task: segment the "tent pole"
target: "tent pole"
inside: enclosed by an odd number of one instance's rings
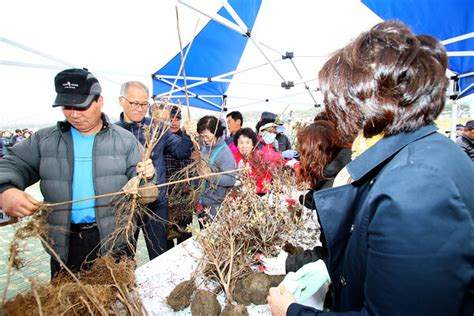
[[[219,109],[222,107],[213,102],[203,98],[188,90],[188,93],[194,98],[196,98],[211,105],[211,106],[217,108],[215,109]],[[164,79],[160,80],[171,86],[172,83],[169,81]],[[156,97],[160,97],[164,95],[166,95],[170,92],[168,92],[155,96]],[[178,89],[173,91],[173,92],[177,91],[181,91],[185,89],[181,87]],[[188,89],[193,85],[188,85],[187,88]],[[176,96],[174,96],[172,97],[176,98]]]
[[[68,66],[73,68],[77,68],[77,65],[74,64],[70,62],[53,56],[43,52],[37,50],[27,46],[14,41],[8,39],[4,37],[0,37],[0,42],[3,42],[7,44],[24,50],[34,54],[50,60],[54,61],[63,65]]]
[[[242,70],[236,70],[229,72],[210,78],[206,78],[201,81],[188,85],[188,89],[192,87],[198,86],[214,80],[218,78],[223,78],[240,73],[258,68],[264,66],[268,65],[268,63],[264,63],[253,67]],[[174,77],[168,76],[153,75],[155,79],[165,81],[161,79],[167,77],[172,78]],[[172,91],[174,92],[178,92],[184,90],[184,88],[180,88],[178,89]],[[168,92],[157,95],[156,97],[159,97],[167,94],[170,92]],[[280,59],[275,62],[279,62],[282,60]]]
[[[53,56],[49,54],[40,51],[19,43],[8,39],[4,37],[0,37],[0,42],[3,42],[7,44],[15,47],[29,52],[39,56],[56,62],[65,66],[67,66],[73,68],[82,68],[75,64]],[[106,80],[115,84],[119,84],[120,85],[121,83],[99,73],[95,72],[96,75],[101,77]],[[35,67],[38,68],[42,68],[40,67]],[[65,67],[60,67],[63,68]]]
[[[258,85],[265,86],[270,86],[279,87],[282,85],[278,84],[264,83],[245,81],[240,81],[232,79],[222,79],[218,77],[222,77],[221,76],[208,79],[209,78],[199,77],[190,77],[186,76],[187,81],[188,80],[192,80],[219,82],[233,83],[240,84]],[[154,77],[158,80],[165,79],[183,79],[183,76],[165,75],[157,75]],[[312,78],[310,79],[303,79],[300,81],[294,83],[294,87],[295,86],[303,84],[306,88],[306,83],[309,82],[315,81],[318,79],[316,78]],[[0,63],[1,65],[1,60]]]
[[[470,57],[474,56],[474,51],[451,51],[447,52],[448,57]]]
[[[239,97],[231,96],[227,95],[228,98],[242,99],[249,100],[254,100],[251,102],[245,103],[233,106],[232,105],[232,109],[235,108],[248,106],[261,103],[275,102],[276,103],[288,104],[288,101],[280,101],[278,100],[288,98],[304,94],[306,94],[306,91],[302,92],[301,92],[288,95],[283,95],[278,97],[272,98],[257,98],[243,97]],[[314,106],[314,104],[308,104],[298,103],[299,104],[307,106]]]
[[[458,109],[457,100],[453,100],[452,106],[451,119],[451,126],[450,139],[454,141],[456,141],[456,127],[457,115]]]
[[[236,21],[238,26],[240,26],[240,29],[243,34],[245,34],[249,33],[249,29],[245,24],[238,14],[237,14],[233,8],[228,2],[227,0],[221,0],[221,2],[224,7],[235,21]]]
[[[244,33],[251,41],[271,66],[284,83],[288,83],[287,82],[283,76],[264,52],[257,41],[253,39],[250,33],[249,29],[241,19],[232,7],[228,2],[227,0],[222,0],[223,5],[227,10],[232,17],[239,25],[241,29]]]
[[[459,79],[458,75],[454,75],[449,79],[453,80],[453,94],[448,97],[452,100],[453,100],[452,104],[451,117],[450,139],[454,141],[456,140],[456,127],[457,117],[458,107],[457,100],[459,97]]]
[[[307,82],[303,82],[305,87],[305,88],[308,92],[315,104],[316,106],[317,104],[317,102],[315,98],[310,90],[309,86],[305,83]],[[291,62],[294,68],[299,76],[302,81],[303,79],[303,78],[299,70],[296,66],[293,60],[293,58],[290,58],[290,62]]]
[[[468,33],[458,36],[448,39],[442,41],[440,42],[444,45],[446,45],[461,41],[471,38],[474,38],[474,32],[469,32],[471,33]]]
[[[217,14],[210,14],[206,13],[203,11],[185,2],[185,0],[178,0],[178,4],[179,3],[199,13],[204,16],[209,18],[227,27],[232,30],[236,31],[237,33],[242,34],[242,33],[239,27],[233,23],[228,20]]]
[[[263,56],[271,66],[284,83],[288,82],[285,79],[275,66],[272,61],[268,58],[259,45],[252,37],[248,37],[257,48]]]

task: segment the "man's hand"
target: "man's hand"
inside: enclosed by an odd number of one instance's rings
[[[203,176],[207,176],[211,174],[212,172],[208,165],[204,163],[200,166],[199,171],[199,175],[205,177]]]
[[[187,120],[184,124],[183,126],[186,133],[187,134],[190,136],[196,135],[197,133],[197,125],[195,122]]]
[[[198,157],[200,154],[199,152],[193,151],[192,152],[190,158],[190,159],[194,161],[198,159]]]
[[[285,316],[288,308],[292,303],[296,303],[296,300],[292,294],[286,289],[284,285],[281,284],[277,287],[273,287],[269,289],[269,294],[267,297],[268,306],[273,316]]]
[[[15,188],[11,188],[6,190],[0,195],[2,208],[5,212],[7,214],[12,217],[17,217],[22,218],[30,215],[34,213],[39,207],[40,202],[35,199],[30,195],[20,190]]]
[[[152,179],[155,173],[155,167],[154,169],[153,163],[151,159],[148,159],[144,162],[139,162],[136,167],[136,170],[138,174],[141,174],[146,177],[146,179]]]

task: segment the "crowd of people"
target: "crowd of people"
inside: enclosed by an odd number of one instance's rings
[[[0,158],[3,157],[4,153],[6,147],[11,147],[26,138],[29,138],[34,132],[28,129],[29,128],[26,128],[22,129],[16,129],[14,133],[12,131],[4,130],[0,131]]]
[[[12,145],[4,140],[12,138],[3,132],[3,145],[8,148],[0,162],[0,205],[7,214],[16,217],[32,215],[40,203],[23,191],[39,180],[44,198],[50,203],[95,198],[57,207],[47,216],[48,232],[54,250],[67,267],[75,271],[89,267],[85,263],[107,253],[131,256],[123,239],[106,239],[117,227],[109,197],[96,197],[104,194],[119,191],[137,173],[158,184],[166,183],[171,177],[194,161],[198,155],[207,159],[199,171],[206,177],[200,189],[195,211],[212,221],[228,193],[239,183],[237,169],[246,168],[247,175],[256,182],[256,195],[266,195],[276,167],[292,168],[301,183],[308,183],[308,191],[298,198],[299,203],[316,212],[321,226],[321,245],[296,256],[283,255],[262,260],[267,274],[283,274],[304,268],[306,264],[317,262],[317,273],[326,276],[331,285],[326,306],[333,312],[370,315],[472,315],[474,303],[474,238],[473,234],[474,196],[471,185],[474,181],[473,148],[474,120],[466,123],[457,145],[436,131],[434,123],[445,103],[447,55],[440,42],[429,36],[415,35],[401,22],[389,21],[378,24],[332,55],[319,72],[320,89],[324,97],[325,110],[297,132],[298,151],[291,143],[277,114],[263,111],[255,128],[243,127],[245,117],[238,111],[229,112],[224,120],[212,115],[204,116],[195,123],[188,119],[182,123],[181,108],[158,106],[163,119],[156,126],[149,114],[156,109],[150,106],[148,87],[140,82],[132,81],[122,84],[118,103],[122,110],[119,121],[112,123],[102,109],[104,101],[100,84],[96,77],[86,69],[70,69],[60,72],[55,78],[56,99],[52,106],[62,108],[66,120],[27,136],[22,130]],[[168,249],[167,226],[161,219],[168,219],[168,190],[162,189],[148,207],[156,217],[140,218],[133,245],[141,229],[145,237],[149,258],[153,259]],[[269,309],[276,315],[323,315],[323,311],[304,305],[283,285],[270,289],[268,299]],[[143,147],[148,146],[149,126],[163,132],[147,161],[143,159]],[[51,256],[52,278],[62,269],[61,263]],[[199,143],[200,152],[195,152],[195,140]]]
[[[196,124],[189,120],[181,123],[181,111],[178,107],[161,105],[157,107],[150,105],[148,87],[139,81],[126,82],[121,86],[118,104],[123,110],[118,121],[113,124],[102,111],[103,101],[100,84],[94,75],[85,69],[69,69],[61,72],[54,78],[57,96],[53,107],[61,106],[66,119],[53,127],[39,130],[33,137],[22,138],[19,130],[14,144],[10,145],[0,163],[2,208],[13,217],[29,216],[36,210],[39,202],[22,190],[39,180],[43,181],[41,190],[45,200],[51,203],[63,201],[73,201],[118,191],[137,172],[147,173],[147,177],[159,184],[166,183],[174,175],[192,162],[193,145],[191,137],[196,137],[200,144],[200,155],[207,158],[207,166],[200,169],[204,176],[225,171],[235,170],[241,161],[249,162],[250,156],[259,157],[268,162],[258,176],[258,194],[266,194],[265,182],[271,181],[271,164],[281,164],[287,156],[295,156],[295,151],[287,149],[280,152],[275,123],[276,115],[266,112],[262,116],[271,114],[272,119],[264,118],[257,125],[258,136],[253,130],[240,128],[243,121],[242,113],[236,112],[229,113],[227,117],[230,134],[228,136],[224,120],[211,115],[203,117]],[[108,245],[107,236],[117,229],[109,199],[93,198],[86,201],[72,203],[71,207],[66,206],[58,207],[48,216],[49,236],[54,250],[67,267],[74,271],[88,267],[84,264],[110,251],[116,254],[133,256],[135,249],[124,249],[125,244]],[[141,230],[144,235],[150,261],[171,247],[167,237],[168,201],[169,189],[160,189],[155,202],[146,205],[154,216],[136,218],[138,227],[131,242],[133,248]],[[215,217],[219,208],[230,188],[234,187],[237,176],[236,172],[223,175],[206,177],[195,208],[198,213],[205,212],[211,220]],[[157,110],[161,116],[158,128],[162,132],[147,162],[142,161],[143,149],[148,145],[150,133],[149,127],[154,126],[152,110]],[[51,260],[52,277],[62,269],[54,255]],[[246,136],[252,139],[250,146],[241,145]],[[69,88],[68,82],[77,83],[79,90]],[[232,129],[231,117],[236,117],[237,128]],[[78,236],[85,236],[84,240],[77,240]]]

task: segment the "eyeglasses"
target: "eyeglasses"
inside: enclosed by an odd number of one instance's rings
[[[148,102],[141,102],[143,103],[137,102],[132,102],[126,98],[127,97],[122,96],[130,105],[132,109],[139,109],[137,108],[145,109],[149,107],[150,103]]]

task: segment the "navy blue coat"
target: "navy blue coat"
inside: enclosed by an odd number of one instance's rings
[[[436,131],[435,126],[429,125],[412,132],[399,134],[382,139],[347,166],[353,182],[347,185],[317,192],[314,196],[318,213],[328,246],[329,256],[327,263],[333,286],[334,303],[333,313],[352,315],[472,315],[472,292],[474,288],[474,189],[474,164],[456,144]],[[288,308],[287,315],[313,315],[326,313],[294,303]]]
[[[186,159],[190,157],[193,145],[189,136],[184,132],[181,137],[176,136],[168,129],[161,138],[154,148],[151,157],[155,170],[156,181],[159,184],[166,182],[166,164],[164,158],[164,152],[169,153],[177,159]],[[120,120],[114,123],[129,131],[137,138],[143,146],[145,142],[144,127],[151,124],[151,119],[147,117],[140,122],[128,123],[123,120],[123,112],[120,115]],[[157,204],[163,204],[167,202],[167,188],[160,188]]]

